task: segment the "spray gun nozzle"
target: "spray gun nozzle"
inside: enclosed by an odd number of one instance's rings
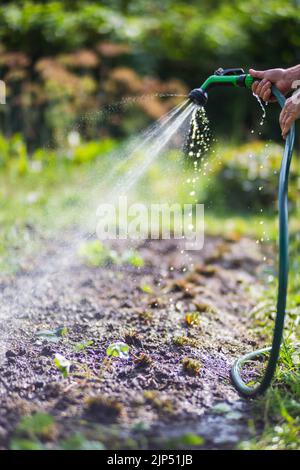
[[[206,103],[208,98],[207,91],[212,88],[218,86],[230,86],[251,88],[254,80],[252,76],[248,74],[245,74],[243,69],[237,68],[225,69],[219,68],[214,74],[207,78],[205,82],[200,87],[193,90],[189,93],[190,100],[199,106],[204,106]]]
[[[201,88],[195,88],[190,92],[188,96],[191,101],[199,106],[205,106],[206,102],[207,102],[208,96],[206,92]]]

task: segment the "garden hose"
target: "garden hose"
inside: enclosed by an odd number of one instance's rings
[[[266,391],[273,379],[280,352],[281,343],[283,334],[286,304],[288,280],[288,183],[289,171],[292,155],[295,137],[295,125],[293,124],[286,139],[285,148],[280,170],[278,192],[279,228],[279,269],[278,282],[277,309],[273,337],[272,346],[254,351],[243,356],[236,360],[231,370],[231,376],[234,386],[241,395],[249,397],[254,397]],[[202,106],[206,104],[208,97],[207,91],[211,88],[217,86],[230,86],[251,88],[254,81],[252,76],[244,73],[243,69],[225,69],[219,68],[212,76],[208,77],[201,87],[195,89],[190,92],[189,97],[195,104]],[[253,387],[246,384],[241,377],[240,373],[243,365],[247,362],[258,358],[268,352],[271,352],[264,375],[260,383]],[[285,98],[274,85],[271,90],[282,108],[285,103]]]
[[[282,338],[283,334],[286,304],[288,280],[288,182],[289,172],[295,137],[295,125],[293,124],[286,139],[285,147],[279,175],[278,199],[279,221],[279,263],[278,286],[277,309],[272,344],[272,346],[254,351],[244,355],[236,360],[231,370],[231,377],[234,385],[238,392],[244,396],[250,397],[254,397],[265,392],[270,385],[274,376],[279,357]],[[264,375],[260,383],[253,387],[246,385],[240,374],[243,365],[247,362],[258,358],[267,352],[271,352]],[[272,92],[282,108],[285,103],[285,98],[273,85]]]

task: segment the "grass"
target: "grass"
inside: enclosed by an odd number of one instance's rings
[[[298,267],[300,260],[299,245],[297,234],[293,233],[291,235],[289,283],[284,338],[281,350],[280,358],[273,383],[264,396],[257,398],[254,402],[254,425],[259,433],[254,439],[240,444],[240,449],[263,450],[300,450],[300,341],[300,330],[299,319],[300,307],[298,287],[299,283]],[[253,312],[253,327],[266,338],[266,343],[270,343],[273,333],[275,310],[277,294],[277,281],[275,276],[264,293],[262,301]]]

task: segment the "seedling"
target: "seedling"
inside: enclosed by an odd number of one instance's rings
[[[124,253],[121,259],[123,263],[127,263],[135,267],[143,267],[144,265],[144,261],[142,257],[140,256],[138,252],[133,250],[129,250]]]
[[[160,411],[164,413],[170,414],[174,412],[174,408],[173,404],[171,400],[165,397],[161,396],[161,394],[156,390],[146,390],[144,393],[144,397],[147,402],[151,403],[153,407]]]
[[[128,360],[129,358],[129,352],[130,348],[129,347],[126,343],[122,342],[116,342],[111,344],[110,345],[106,351],[106,355],[110,357],[115,357]]]
[[[18,425],[16,429],[16,435],[31,439],[39,439],[37,438],[46,439],[52,439],[56,432],[54,420],[52,416],[48,414],[40,412],[33,414],[33,415],[22,418]]]
[[[79,433],[77,433],[64,440],[60,442],[59,446],[59,450],[104,450],[105,448],[102,442],[87,439],[83,434]]]
[[[68,329],[65,327],[60,327],[53,330],[42,330],[35,333],[35,335],[50,342],[59,342],[62,338],[68,334]]]
[[[183,335],[181,336],[174,336],[173,338],[173,342],[176,346],[185,347],[183,346],[197,347],[198,345],[197,341],[194,339]]]
[[[136,367],[145,368],[150,367],[152,363],[152,359],[147,355],[145,353],[141,353],[137,356],[136,354],[134,357],[134,362],[136,366]]]
[[[153,319],[153,313],[151,311],[147,310],[143,311],[138,313],[139,317],[143,322],[147,323],[151,323]]]
[[[110,250],[106,247],[98,240],[95,240],[81,244],[79,250],[79,254],[85,261],[87,265],[95,267],[104,265],[110,263],[118,263],[118,256],[116,252],[112,250]]]
[[[188,373],[190,375],[195,375],[199,374],[200,371],[202,366],[201,362],[195,359],[189,358],[190,357],[185,357],[182,359],[182,363],[184,371]]]
[[[124,339],[126,344],[131,345],[136,347],[140,347],[142,346],[142,342],[139,335],[136,331],[131,329],[132,330],[129,330],[125,331],[124,335]]]
[[[91,397],[86,400],[87,409],[86,410],[88,415],[90,415],[93,419],[97,418],[105,421],[112,422],[114,421],[124,413],[124,409],[122,403],[121,403],[114,399],[100,395]]]
[[[153,292],[153,290],[151,286],[145,283],[146,284],[141,284],[140,286],[140,290],[145,293],[150,294],[154,293]]]
[[[56,355],[55,353],[54,363],[55,365],[62,374],[64,378],[68,377],[70,370],[71,364],[72,363],[68,360],[62,355],[58,353]]]
[[[74,349],[76,352],[80,352],[84,350],[90,346],[92,346],[94,342],[92,341],[94,340],[88,340],[81,342],[77,343],[74,347]]]
[[[198,312],[189,312],[185,314],[185,321],[188,326],[192,326],[199,325],[200,321],[200,317]]]

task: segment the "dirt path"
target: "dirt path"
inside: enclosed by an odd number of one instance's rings
[[[249,286],[259,285],[257,274],[262,258],[254,241],[246,239],[231,241],[207,238],[203,252],[190,252],[189,260],[174,241],[147,242],[138,248],[145,262],[145,267],[135,268],[131,266],[92,268],[83,265],[77,257],[70,257],[66,263],[60,263],[60,247],[53,244],[35,263],[35,267],[14,277],[1,279],[0,350],[0,448],[7,448],[20,419],[37,411],[48,413],[54,417],[55,423],[50,432],[38,437],[48,448],[56,448],[61,441],[79,432],[89,440],[102,442],[106,448],[187,448],[201,443],[194,435],[203,436],[205,448],[233,448],[239,440],[248,436],[249,404],[240,399],[230,383],[229,371],[233,361],[238,355],[257,346],[257,339],[253,338],[249,330],[250,321],[248,313],[256,301],[249,294]],[[107,364],[105,352],[109,344],[116,341],[124,341],[130,345],[130,360],[116,358]],[[62,353],[72,364],[70,377],[63,379],[53,362],[54,353]],[[67,334],[54,343],[35,335],[39,330],[67,327]],[[78,352],[78,342],[93,341]],[[199,312],[186,318],[186,312]],[[186,319],[197,323],[189,326]]]

